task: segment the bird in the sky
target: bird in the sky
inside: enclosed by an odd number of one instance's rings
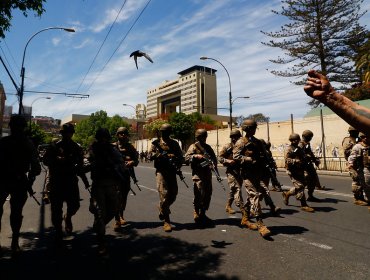
[[[153,61],[147,53],[146,55],[146,53],[139,50],[137,50],[133,52],[130,55],[131,58],[133,56],[135,61],[136,67],[138,70],[137,58],[140,57],[144,57],[148,59],[152,64],[153,62]]]

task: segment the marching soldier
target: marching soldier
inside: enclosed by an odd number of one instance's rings
[[[149,154],[150,160],[154,160],[154,166],[156,170],[156,181],[160,200],[159,207],[159,219],[164,221],[163,228],[165,232],[171,232],[172,230],[170,219],[170,206],[175,202],[178,192],[177,177],[176,179],[177,170],[181,168],[183,161],[182,151],[177,141],[171,138],[172,128],[171,124],[165,123],[160,128],[160,137],[152,143]]]
[[[9,194],[10,196],[11,213],[10,216],[10,224],[12,231],[12,235],[11,248],[13,257],[17,257],[21,250],[19,244],[20,231],[23,219],[22,212],[27,199],[27,191],[33,195],[32,184],[34,180],[41,172],[41,166],[38,158],[37,151],[32,142],[25,134],[25,129],[27,125],[25,118],[19,115],[13,115],[10,120],[9,124],[11,135],[0,139],[0,232],[1,230],[1,220],[3,213],[3,206]],[[0,247],[0,256],[1,254],[1,245]]]
[[[282,194],[285,205],[289,205],[289,197],[295,195],[296,199],[300,201],[302,210],[308,212],[314,212],[314,209],[308,206],[306,200],[304,191],[305,185],[305,177],[304,173],[305,159],[305,155],[303,151],[299,146],[300,138],[299,134],[293,133],[288,137],[291,144],[288,148],[285,155],[285,166],[288,174],[294,186],[288,191],[283,191]]]
[[[125,127],[119,127],[116,133],[118,141],[113,144],[118,150],[121,154],[123,158],[125,168],[122,170],[124,171],[123,178],[126,180],[119,185],[120,191],[120,200],[119,210],[115,216],[114,230],[118,230],[127,223],[123,216],[127,203],[128,194],[131,188],[130,183],[131,185],[130,174],[130,168],[133,173],[133,168],[137,166],[139,162],[137,150],[134,147],[129,141],[129,130]]]
[[[270,149],[271,149],[271,144],[268,140],[268,142],[266,142],[267,162],[267,167],[270,174],[269,179],[271,179],[272,189],[270,190],[275,191],[282,192],[282,184],[278,181],[276,173],[277,167],[276,161],[275,160]],[[267,186],[269,185],[269,181],[267,181]]]
[[[246,209],[244,210],[241,224],[247,226],[249,229],[258,230],[262,237],[267,237],[271,235],[270,231],[264,224],[262,218],[261,202],[266,192],[265,188],[260,184],[262,183],[265,170],[265,159],[263,158],[265,154],[265,148],[262,142],[254,136],[257,128],[257,123],[253,120],[249,119],[242,122],[242,128],[245,133],[245,137],[241,137],[236,143],[233,150],[233,157],[241,166],[241,174],[244,181],[245,187],[249,197],[246,204]],[[249,215],[252,211],[258,224],[249,222]]]
[[[96,132],[95,137],[96,141],[91,146],[88,154],[88,158],[91,168],[91,177],[92,181],[91,192],[91,197],[89,210],[94,214],[94,221],[93,230],[97,233],[98,251],[99,254],[104,255],[107,253],[106,242],[105,243],[106,226],[115,216],[119,210],[119,185],[126,181],[123,170],[124,166],[123,158],[119,152],[110,142],[111,136],[108,130],[104,128],[99,128]]]
[[[352,186],[352,191],[354,195],[354,204],[362,206],[366,206],[369,205],[370,193],[370,154],[369,152],[370,138],[365,134],[361,132],[359,134],[359,142],[352,147],[351,153],[348,158],[348,167],[352,176],[354,184]],[[367,200],[364,197],[363,193],[365,193]]]
[[[319,202],[320,200],[313,195],[315,187],[322,189],[317,172],[315,166],[319,166],[321,160],[315,156],[311,149],[310,142],[313,137],[313,132],[309,130],[304,130],[302,133],[302,139],[299,143],[299,147],[303,150],[305,157],[305,181],[307,185],[308,194],[307,201],[314,202]]]
[[[348,165],[348,159],[351,153],[352,148],[358,143],[359,137],[359,131],[353,127],[351,125],[348,129],[349,136],[345,137],[342,142],[342,144],[344,156]],[[354,195],[354,203],[361,206],[366,204],[366,202],[362,191],[357,191],[361,189],[357,176],[356,172],[355,174],[351,169],[349,169],[349,173],[351,177],[352,181],[351,188]]]
[[[228,198],[225,209],[227,213],[232,214],[237,213],[231,207],[233,202],[235,201],[235,205],[239,208],[242,208],[244,203],[242,196],[241,187],[243,182],[240,173],[240,167],[238,163],[233,159],[233,149],[236,142],[241,136],[241,132],[237,129],[233,129],[230,133],[231,142],[225,145],[221,150],[219,154],[219,162],[226,167],[226,172],[228,183],[230,189]]]
[[[192,175],[194,195],[193,206],[194,204],[194,219],[195,223],[203,225],[212,225],[213,221],[206,215],[206,212],[209,208],[212,195],[212,168],[217,169],[217,158],[211,146],[206,143],[206,140],[208,135],[206,129],[197,129],[195,133],[196,143],[191,144],[185,155],[185,159],[186,163],[190,164],[192,171]]]
[[[43,157],[43,162],[49,169],[49,174],[50,192],[49,196],[51,207],[51,215],[52,223],[55,229],[57,245],[61,245],[63,235],[62,225],[63,219],[65,224],[65,234],[70,235],[73,230],[72,217],[76,214],[80,207],[80,198],[78,182],[78,175],[82,180],[87,190],[90,187],[84,171],[83,150],[79,144],[72,140],[72,137],[75,131],[73,124],[67,123],[62,126],[60,132],[63,138],[55,144],[49,146]],[[63,215],[63,205],[65,201],[67,205],[67,209],[65,215]]]

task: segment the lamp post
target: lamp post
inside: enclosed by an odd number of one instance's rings
[[[51,97],[39,97],[35,99],[31,102],[30,109],[30,117],[29,128],[31,132],[32,115],[32,111],[33,105],[37,100],[44,99],[51,99]]]
[[[212,60],[217,62],[223,67],[227,74],[229,82],[229,111],[230,117],[229,115],[230,128],[230,132],[232,129],[232,103],[233,103],[232,99],[231,82],[230,76],[228,71],[224,65],[219,61],[216,59],[208,57],[203,56],[199,58],[202,60],[208,60],[206,59]]]
[[[136,128],[137,140],[139,140],[138,129],[139,128],[138,125],[138,115],[137,111],[135,107],[129,104],[124,103],[124,104],[121,105],[126,106],[133,108],[135,112],[136,124]]]
[[[23,53],[22,64],[21,69],[21,73],[20,75],[21,79],[21,83],[20,88],[18,93],[19,95],[19,114],[23,114],[23,103],[24,85],[25,69],[24,64],[25,56],[28,45],[33,38],[40,33],[45,31],[50,30],[56,29],[63,30],[67,32],[75,32],[75,30],[71,28],[57,27],[50,27],[43,29],[33,34],[28,40],[25,46]]]

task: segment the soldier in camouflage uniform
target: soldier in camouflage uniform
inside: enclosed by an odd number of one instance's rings
[[[19,241],[20,231],[23,219],[22,212],[27,199],[27,191],[32,191],[32,180],[41,173],[41,166],[38,158],[37,151],[32,142],[25,134],[25,129],[27,125],[25,118],[19,115],[13,115],[10,120],[9,125],[11,131],[11,135],[0,139],[0,233],[1,231],[1,220],[3,213],[3,205],[10,194],[10,203],[11,209],[10,220],[10,224],[12,231],[12,239],[11,244],[12,256],[15,257],[20,253]],[[0,256],[1,254],[1,245],[0,247]]]
[[[254,136],[257,128],[257,123],[253,120],[249,119],[242,122],[242,128],[245,133],[245,137],[241,137],[236,143],[233,150],[233,157],[241,166],[241,173],[246,190],[249,195],[246,205],[246,208],[243,212],[242,225],[246,225],[249,229],[258,229],[258,230],[262,237],[267,237],[271,235],[270,231],[263,223],[262,218],[261,201],[266,193],[265,186],[261,186],[265,172],[265,159],[264,157],[266,153],[265,148],[262,142]],[[258,224],[251,223],[249,220],[249,210],[253,213]]]
[[[235,210],[232,209],[231,205],[235,200],[235,204],[238,208],[242,208],[244,203],[242,196],[241,188],[243,181],[240,174],[240,167],[237,163],[233,158],[233,149],[236,142],[241,136],[241,132],[237,129],[233,129],[230,133],[231,142],[225,145],[221,150],[219,154],[219,162],[226,167],[226,172],[228,183],[230,190],[229,195],[225,209],[227,213],[231,214],[235,214]]]
[[[206,143],[206,140],[208,135],[206,129],[196,129],[195,136],[197,141],[191,145],[185,155],[185,162],[190,165],[192,169],[192,173],[194,196],[193,204],[194,206],[194,220],[197,224],[204,225],[212,225],[213,221],[206,215],[206,212],[209,208],[212,195],[212,174],[211,165],[217,169],[217,158],[211,146]]]
[[[370,154],[369,150],[370,140],[366,134],[359,132],[359,142],[352,147],[351,153],[348,158],[348,167],[352,175],[353,180],[357,184],[353,185],[352,191],[354,195],[354,204],[358,205],[363,206],[369,205],[370,195]],[[363,191],[367,198],[367,200],[364,198]]]
[[[353,127],[351,125],[348,129],[349,136],[345,137],[342,142],[343,151],[346,161],[348,161],[348,159],[351,153],[351,151],[354,146],[358,141],[359,131]],[[363,188],[359,184],[358,178],[355,176],[357,175],[350,170],[349,169],[349,173],[352,179],[352,181],[351,188],[354,195],[355,204],[360,205],[366,205],[366,203],[364,197],[363,192],[357,191]]]
[[[72,140],[72,137],[75,131],[73,124],[65,123],[60,131],[62,139],[53,145],[50,145],[44,155],[43,160],[44,164],[49,167],[50,197],[52,223],[55,229],[56,239],[57,245],[60,245],[63,237],[62,225],[63,219],[65,223],[65,233],[68,235],[73,232],[72,217],[76,214],[80,207],[80,198],[78,182],[78,176],[81,178],[86,188],[89,189],[89,183],[84,172],[84,157],[83,150],[79,144]],[[63,215],[63,205],[65,201],[67,205],[66,215]]]
[[[104,255],[107,251],[105,239],[106,229],[106,225],[114,218],[118,211],[120,202],[119,199],[119,185],[126,181],[127,179],[123,177],[124,171],[123,172],[124,165],[123,158],[119,152],[110,142],[111,136],[108,130],[104,128],[100,128],[96,131],[95,138],[96,140],[89,149],[88,158],[91,168],[91,177],[92,181],[90,207],[89,209],[94,215],[94,223],[93,228],[97,235],[98,249],[99,254]]]
[[[124,177],[125,181],[120,184],[120,198],[121,202],[120,203],[119,210],[115,216],[114,230],[118,230],[127,223],[123,216],[127,203],[128,194],[130,190],[131,186],[130,187],[131,182],[130,177],[130,170],[137,166],[139,162],[137,150],[135,148],[129,141],[129,130],[125,127],[118,127],[116,134],[118,141],[113,144],[118,150],[121,154],[123,158],[125,168],[124,169]]]
[[[295,195],[296,199],[300,201],[302,210],[308,212],[314,212],[314,209],[308,206],[306,200],[304,191],[305,185],[305,177],[304,173],[305,161],[305,155],[303,151],[299,146],[300,138],[299,134],[293,133],[288,137],[291,144],[287,149],[285,155],[285,167],[290,178],[294,186],[288,191],[283,191],[282,194],[285,205],[289,205],[289,197]]]
[[[269,183],[270,178],[271,179],[272,189],[270,190],[275,191],[282,192],[282,184],[278,181],[276,172],[277,168],[277,165],[275,160],[273,157],[271,150],[271,144],[268,140],[268,142],[264,142],[266,143],[267,161],[268,168],[270,169],[269,171],[270,175],[268,180],[266,184],[268,187]]]
[[[172,230],[170,219],[170,206],[175,202],[178,192],[178,187],[176,175],[176,171],[181,168],[183,161],[183,154],[178,142],[171,138],[172,128],[170,124],[165,123],[160,128],[160,132],[161,136],[156,140],[152,142],[149,154],[150,160],[154,160],[154,164],[158,191],[160,200],[159,207],[159,219],[164,221],[163,228],[165,232],[171,232]]]
[[[307,201],[316,202],[321,201],[313,195],[316,186],[320,186],[317,188],[322,189],[317,172],[315,166],[319,166],[321,160],[315,156],[311,149],[310,142],[313,137],[313,132],[309,130],[304,130],[302,134],[302,139],[298,145],[303,151],[305,155],[305,181],[307,185],[308,194]]]

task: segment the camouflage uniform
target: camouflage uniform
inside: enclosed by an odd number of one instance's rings
[[[26,125],[26,121],[22,116],[16,115],[11,117],[9,125],[11,129],[11,135],[0,139],[0,233],[1,231],[1,220],[3,213],[3,206],[9,194],[10,196],[10,204],[11,208],[10,221],[12,232],[12,241],[11,245],[12,253],[16,254],[20,251],[19,244],[19,238],[23,217],[22,215],[23,209],[27,199],[27,185],[29,184],[28,179],[39,175],[41,171],[41,167],[38,158],[37,151],[32,142],[26,136],[24,132]]]
[[[250,225],[248,220],[249,210],[256,216],[258,230],[263,237],[267,237],[271,235],[271,233],[267,227],[263,223],[262,218],[261,201],[268,193],[267,186],[263,185],[263,180],[265,172],[265,160],[264,155],[266,154],[264,144],[254,136],[258,124],[253,120],[245,120],[242,125],[242,128],[246,133],[245,137],[242,137],[237,141],[233,150],[233,157],[241,166],[241,173],[248,196],[249,195],[246,206],[247,208],[243,214],[242,224],[246,225],[249,229],[255,229],[255,227]]]
[[[159,216],[160,220],[164,220],[164,226],[163,224],[164,231],[169,232],[172,230],[169,216],[171,212],[169,207],[175,202],[178,192],[178,187],[176,175],[176,171],[182,166],[183,160],[182,151],[177,141],[168,137],[172,131],[170,124],[163,124],[160,129],[163,136],[158,139],[153,141],[149,152],[149,156],[150,160],[154,160],[154,164],[158,191],[160,200],[159,207]]]
[[[352,127],[349,127],[348,131],[350,135],[346,137],[343,139],[342,144],[344,156],[348,164],[348,159],[351,153],[351,151],[354,146],[358,141],[358,131]],[[354,195],[355,203],[360,204],[364,204],[364,196],[362,191],[357,191],[362,189],[362,187],[354,171],[350,169],[349,172],[350,175],[352,180],[351,187],[352,191]]]
[[[285,167],[294,187],[293,187],[288,191],[283,191],[282,193],[285,205],[289,205],[289,196],[295,195],[297,200],[301,201],[301,209],[308,212],[312,212],[315,210],[308,206],[306,200],[304,191],[305,185],[305,176],[304,172],[305,160],[305,155],[302,149],[298,145],[300,140],[300,136],[296,133],[292,133],[289,137],[291,144],[287,149],[285,155]]]
[[[349,169],[356,184],[352,184],[352,191],[354,195],[355,201],[354,203],[358,205],[369,205],[370,193],[370,149],[367,138],[362,132],[360,134],[361,141],[353,146],[350,156],[348,158]],[[363,195],[363,191],[368,199],[366,200]]]
[[[209,208],[212,195],[212,172],[210,166],[203,157],[209,157],[208,159],[212,162],[216,169],[217,167],[217,158],[213,150],[210,145],[206,144],[207,132],[203,129],[198,129],[196,132],[196,137],[198,141],[190,145],[185,155],[185,162],[190,165],[192,170],[192,174],[194,197],[193,203],[194,207],[194,221],[197,223],[212,223],[212,220],[206,216],[206,212]]]
[[[241,188],[243,181],[240,172],[240,167],[238,163],[233,160],[233,153],[234,143],[241,137],[240,130],[233,130],[230,134],[231,142],[222,147],[221,152],[220,150],[218,161],[226,167],[226,172],[229,188],[230,188],[228,200],[226,206],[226,211],[230,214],[235,214],[235,211],[230,207],[235,200],[235,205],[239,208],[243,207],[243,203],[244,204],[242,195]]]
[[[79,175],[82,179],[87,189],[89,186],[87,179],[83,170],[84,165],[83,160],[83,150],[80,145],[73,141],[71,138],[74,132],[74,128],[72,124],[64,124],[61,131],[62,139],[56,143],[49,146],[43,157],[43,162],[49,169],[50,196],[49,197],[51,205],[51,219],[56,232],[56,241],[60,242],[63,236],[62,225],[63,218],[65,223],[65,231],[67,234],[71,234],[73,229],[71,217],[76,214],[80,207],[80,198],[78,182],[78,177]],[[67,205],[66,213],[63,217],[63,205],[65,201]]]
[[[127,224],[123,216],[127,203],[128,194],[130,190],[131,186],[130,173],[130,168],[132,169],[138,165],[139,161],[137,150],[134,147],[129,141],[128,137],[129,137],[128,129],[124,127],[117,128],[117,137],[119,137],[119,141],[115,142],[113,144],[121,154],[124,162],[125,169],[123,169],[124,173],[124,179],[126,180],[119,185],[120,194],[120,198],[121,202],[120,203],[119,210],[115,217],[115,230],[118,230],[121,226]]]
[[[269,186],[269,182],[271,178],[272,189],[270,190],[274,191],[278,191],[281,192],[282,190],[282,184],[278,181],[276,172],[277,168],[276,162],[274,158],[270,149],[271,148],[271,144],[270,142],[266,142],[266,151],[267,171],[266,171],[268,174],[269,175],[265,183],[268,187]]]
[[[92,181],[90,210],[94,215],[94,230],[97,234],[98,248],[100,254],[106,253],[105,240],[106,226],[115,216],[119,208],[119,186],[125,179],[123,176],[123,158],[119,152],[110,142],[110,134],[108,130],[101,128],[97,130],[95,137],[97,141],[92,144],[89,150],[88,159],[91,165],[91,177]]]
[[[319,199],[313,196],[314,191],[317,186],[320,186],[317,188],[322,189],[317,172],[315,166],[318,166],[320,164],[320,160],[313,154],[310,144],[310,140],[313,138],[313,134],[310,130],[305,130],[302,134],[302,140],[300,141],[298,146],[301,148],[304,153],[305,157],[305,163],[304,167],[305,171],[304,173],[305,177],[305,181],[307,185],[308,195],[307,201],[319,201]]]

